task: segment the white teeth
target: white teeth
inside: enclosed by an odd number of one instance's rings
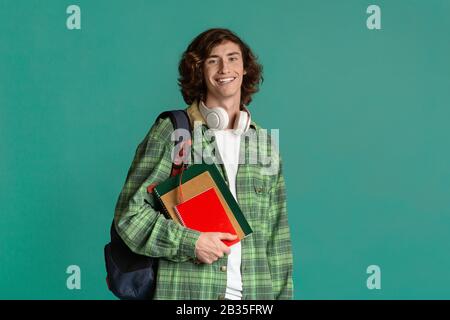
[[[236,78],[225,78],[221,79],[218,79],[217,81],[222,84],[225,83],[227,83],[232,81]]]

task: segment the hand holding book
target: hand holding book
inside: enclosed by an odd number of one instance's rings
[[[228,233],[212,232],[203,232],[200,236],[196,244],[195,254],[197,258],[200,262],[210,264],[216,261],[220,258],[225,254],[228,255],[230,252],[230,248],[225,245],[223,241],[231,241],[237,239],[237,236]]]

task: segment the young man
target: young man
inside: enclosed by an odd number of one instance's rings
[[[266,143],[247,142],[246,138],[251,131],[259,137],[262,129],[252,121],[246,106],[250,104],[252,94],[257,93],[262,77],[262,68],[248,46],[232,32],[226,29],[210,29],[197,36],[184,53],[179,65],[179,83],[184,100],[189,106],[187,110],[192,126],[202,133],[200,145],[206,148],[212,147],[218,154],[214,161],[253,230],[252,234],[229,248],[221,240],[233,240],[235,235],[220,233],[203,233],[186,228],[165,217],[155,209],[155,199],[147,193],[147,186],[166,180],[170,174],[173,143],[170,138],[173,128],[169,119],[161,120],[153,126],[138,148],[116,207],[115,216],[115,227],[126,244],[136,253],[160,258],[154,299],[292,299],[293,292],[291,243],[286,210],[285,185],[278,154],[270,139],[262,139]],[[264,165],[245,158],[250,154],[258,154],[262,152],[270,154],[276,165],[275,170],[265,170]],[[208,131],[212,138],[206,139]]]

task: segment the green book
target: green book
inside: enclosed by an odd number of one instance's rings
[[[162,210],[166,217],[170,218],[179,223],[182,224],[177,215],[174,208],[180,203],[180,200],[187,200],[199,194],[212,187],[215,188],[224,208],[228,215],[240,240],[253,232],[249,224],[239,206],[221,175],[215,164],[195,164],[182,171],[181,192],[180,194],[180,175],[171,177],[157,185],[153,190],[154,195],[160,202],[162,206]]]

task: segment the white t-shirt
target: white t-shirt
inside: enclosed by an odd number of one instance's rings
[[[236,189],[236,181],[239,159],[240,142],[241,136],[236,134],[231,130],[214,130],[218,150],[224,164],[229,184],[229,188],[237,202]],[[240,268],[241,266],[241,242],[238,242],[230,247],[231,251],[228,256],[227,269],[227,285],[225,298],[233,300],[238,300],[242,299],[242,281]]]

